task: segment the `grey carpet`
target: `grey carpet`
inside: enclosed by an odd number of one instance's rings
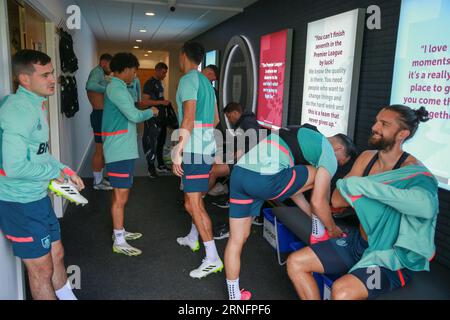
[[[182,195],[178,190],[178,179],[172,176],[151,180],[145,177],[137,177],[131,192],[125,215],[125,226],[127,230],[142,232],[144,237],[130,243],[143,250],[143,255],[136,257],[129,257],[113,253],[111,247],[110,192],[93,191],[91,187],[92,179],[85,179],[87,187],[83,193],[91,202],[85,207],[70,206],[61,222],[66,265],[78,265],[81,270],[81,290],[75,290],[76,295],[81,299],[223,299],[227,298],[224,272],[212,275],[200,280],[189,278],[189,271],[199,266],[204,255],[203,245],[199,252],[193,253],[186,247],[179,246],[176,242],[176,237],[186,235],[190,227],[190,218],[178,202]],[[262,236],[262,226],[253,226],[251,236],[244,250],[242,258],[241,286],[252,291],[254,299],[296,299],[296,295],[286,273],[286,268],[278,265],[275,252]],[[210,205],[207,200],[207,209],[214,223],[227,221],[227,210]],[[227,239],[216,241],[220,255],[222,258]]]

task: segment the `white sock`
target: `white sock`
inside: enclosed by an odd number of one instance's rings
[[[55,293],[58,299],[61,300],[78,300],[74,294],[73,294],[71,286],[68,280],[65,285],[60,289],[55,291]]]
[[[312,217],[312,235],[317,238],[321,238],[325,233],[325,228],[323,224],[317,216],[313,214]]]
[[[204,244],[206,252],[206,256],[209,262],[215,262],[219,259],[217,250],[215,245],[215,241],[214,240],[210,240],[212,241],[204,242]]]
[[[237,280],[230,280],[226,279],[227,287],[228,288],[229,300],[240,300],[241,298],[241,294],[239,286],[239,278],[235,279]]]
[[[197,241],[198,239],[199,234],[197,229],[194,223],[192,223],[190,233],[188,235],[189,240],[193,241]]]
[[[125,229],[118,230],[114,229],[115,243],[115,244],[120,245],[125,243]]]
[[[102,170],[98,172],[93,171],[95,172],[93,172],[94,180],[94,184],[100,184],[103,179],[103,170]]]

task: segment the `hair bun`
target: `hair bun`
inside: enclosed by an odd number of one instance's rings
[[[429,120],[429,112],[424,108],[426,107],[422,106],[418,109],[414,110],[415,113],[419,122],[425,122]]]

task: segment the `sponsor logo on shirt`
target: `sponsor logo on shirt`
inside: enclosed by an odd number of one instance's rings
[[[37,155],[40,155],[48,152],[49,146],[48,142],[44,142],[46,143],[41,143],[39,146],[38,150]]]

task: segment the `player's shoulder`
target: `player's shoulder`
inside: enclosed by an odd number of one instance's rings
[[[366,150],[360,153],[360,154],[355,161],[352,168],[353,173],[362,173],[372,159],[378,151],[376,150]]]
[[[416,158],[412,155],[410,154],[407,158],[403,163],[401,166],[402,167],[410,165],[422,165],[423,167],[423,163],[421,162]]]

